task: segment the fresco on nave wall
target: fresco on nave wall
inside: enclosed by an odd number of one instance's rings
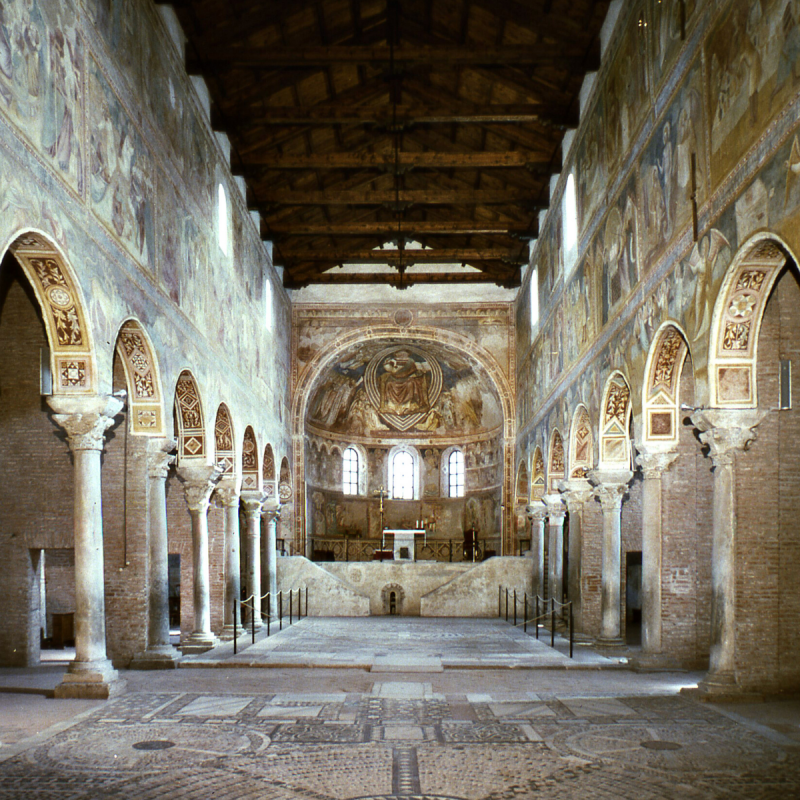
[[[575,168],[577,180],[576,194],[581,228],[585,227],[604,196],[607,179],[605,140],[605,121],[603,99],[599,92],[591,112],[585,115],[586,125],[584,132],[577,146]]]
[[[767,122],[777,113],[800,86],[800,4],[795,0],[741,0],[730,4],[709,34],[705,44],[705,60],[707,65],[710,119],[711,173],[715,187],[729,173],[749,146],[761,135]]]
[[[595,335],[594,310],[596,306],[593,302],[592,294],[593,260],[590,252],[578,265],[568,283],[562,300],[564,332],[563,337],[563,358],[565,366],[574,362]]]
[[[642,185],[641,200],[643,224],[640,228],[640,247],[643,271],[654,265],[656,257],[676,234],[692,222],[692,193],[700,207],[707,198],[706,182],[707,170],[703,133],[705,129],[702,93],[702,73],[699,60],[692,67],[671,105],[656,123],[653,134],[641,158],[640,172]]]
[[[329,368],[310,398],[308,408],[308,421],[318,427],[344,434],[367,435],[392,431],[428,435],[476,432],[495,429],[503,424],[503,415],[498,396],[489,376],[473,362],[449,349],[430,343],[390,343],[383,340],[359,344],[343,355]]]
[[[83,79],[86,66],[86,53],[83,41],[74,23],[74,14],[67,4],[33,0],[26,2],[0,3],[0,110],[64,181],[76,192],[83,194],[83,180],[84,156],[82,138],[84,123]]]
[[[640,14],[635,12],[628,16],[627,25],[617,49],[613,56],[613,63],[605,78],[604,93],[604,102],[606,126],[605,143],[606,161],[610,174],[617,165],[621,155],[629,152],[636,135],[647,116],[650,107],[647,48],[647,27],[640,24]]]
[[[662,78],[668,73],[690,33],[696,21],[706,4],[700,0],[650,0],[650,24],[652,47],[651,69],[654,83],[657,88]]]
[[[611,207],[595,240],[595,263],[602,259],[602,278],[601,295],[602,325],[606,324],[630,293],[638,281],[640,273],[638,203],[638,195],[636,185],[636,175],[630,178],[615,204]]]
[[[112,234],[139,264],[152,268],[155,256],[154,247],[154,188],[155,178],[151,156],[146,144],[113,91],[94,59],[90,59],[89,90],[89,105],[90,193],[93,209]]]

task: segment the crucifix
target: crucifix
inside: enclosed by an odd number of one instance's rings
[[[378,498],[379,500],[380,525],[382,542],[381,549],[385,549],[384,518],[384,499],[388,498],[389,493],[382,484],[379,489],[373,491],[373,496]]]

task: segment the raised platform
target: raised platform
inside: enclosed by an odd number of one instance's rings
[[[379,616],[384,615],[442,617],[493,617],[498,615],[498,589],[500,585],[532,592],[533,565],[531,559],[524,557],[495,557],[479,563],[399,562],[330,562],[314,563],[300,556],[278,559],[278,588],[285,591],[309,586],[309,615],[314,616]]]

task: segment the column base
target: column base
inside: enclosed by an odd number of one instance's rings
[[[81,662],[71,662],[67,672],[64,676],[61,683],[55,687],[54,694],[55,699],[100,699],[104,700],[119,694],[124,690],[126,682],[120,678],[118,673],[107,658],[99,661]]]
[[[181,643],[179,648],[183,655],[203,653],[214,648],[218,643],[216,638],[213,633],[197,632],[193,632],[186,640]]]
[[[177,668],[182,657],[182,653],[176,648],[170,645],[162,645],[152,647],[145,651],[136,655],[129,665],[129,669],[148,670],[173,669]]]
[[[221,632],[219,637],[221,641],[231,641],[234,637],[234,628],[233,624],[225,624]],[[236,626],[235,633],[235,637],[237,638],[247,632],[246,628],[240,624]]]
[[[595,645],[599,647],[622,647],[626,646],[625,640],[619,637],[607,638],[601,636],[595,640]]]
[[[736,682],[735,674],[731,671],[721,671],[713,674],[709,673],[704,679],[699,682],[697,687],[685,687],[680,690],[681,694],[688,695],[703,702],[761,702],[765,699],[763,694],[742,689]]]

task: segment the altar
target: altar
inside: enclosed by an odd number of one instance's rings
[[[416,537],[421,535],[425,540],[427,533],[426,529],[385,529],[384,535],[388,534],[393,536],[393,557],[395,561],[405,561],[412,562],[416,561],[415,545]]]

